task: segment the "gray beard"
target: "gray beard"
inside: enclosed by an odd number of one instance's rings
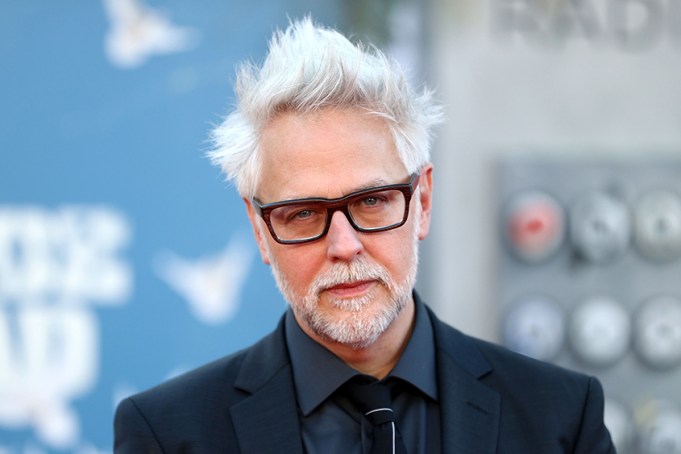
[[[412,245],[413,262],[409,267],[409,273],[403,283],[396,283],[385,268],[378,264],[370,264],[362,257],[347,263],[335,263],[331,269],[316,277],[306,295],[300,296],[295,293],[287,279],[281,273],[275,261],[272,261],[272,272],[279,289],[292,308],[297,318],[308,326],[314,334],[322,339],[350,346],[354,349],[362,349],[371,345],[386,331],[399,315],[408,302],[415,284],[418,265],[418,240],[415,236]],[[375,280],[388,291],[388,303],[381,307],[366,308],[375,297],[374,292],[355,298],[332,298],[329,303],[344,313],[343,317],[318,311],[321,292],[325,289],[342,283]]]

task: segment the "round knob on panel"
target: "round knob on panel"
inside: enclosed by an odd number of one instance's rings
[[[640,450],[640,454],[681,454],[681,411],[669,402],[661,401],[650,402],[636,411],[641,415]]]
[[[591,192],[577,199],[571,208],[570,214],[571,218],[570,229],[572,240],[578,253],[590,262],[599,263],[604,263],[617,257],[627,250],[630,238],[630,228],[629,213],[625,204],[619,200],[604,192]]]
[[[642,305],[635,315],[634,320],[634,346],[636,351],[645,362],[653,367],[660,368],[668,368],[681,364],[681,300],[668,296],[661,296],[653,299]]]
[[[663,261],[678,258],[681,254],[681,199],[672,192],[657,190],[645,195],[636,206],[634,219],[635,243],[641,254],[650,259]]]
[[[504,215],[504,236],[507,244],[513,253],[522,260],[531,263],[538,263],[550,257],[561,245],[565,234],[565,216],[562,208],[556,200],[546,193],[537,191],[526,191],[515,196],[507,206]]]
[[[603,367],[612,365],[625,355],[630,345],[631,327],[630,316],[624,307],[612,299],[599,297],[587,300],[576,307],[570,319],[569,334],[571,344],[575,352],[584,362],[594,366]]]
[[[503,332],[504,344],[512,350],[537,359],[550,360],[558,354],[564,344],[565,317],[559,305],[552,300],[544,297],[537,296],[526,298],[513,305],[506,315],[504,321]]]

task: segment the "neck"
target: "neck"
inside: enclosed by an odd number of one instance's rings
[[[310,331],[308,327],[299,322],[299,324],[308,335],[333,353],[349,366],[362,373],[380,379],[385,378],[398,362],[411,337],[415,316],[415,303],[411,296],[407,303],[393,323],[383,332],[375,342],[366,347],[358,349],[348,345],[321,338]]]

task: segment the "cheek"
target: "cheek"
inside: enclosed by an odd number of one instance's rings
[[[402,281],[409,273],[414,263],[413,250],[413,242],[416,241],[414,226],[410,224],[406,224],[400,228],[378,234],[368,242],[365,242],[365,249],[369,258],[387,269],[395,281]]]
[[[278,270],[293,288],[296,293],[300,295],[305,295],[312,282],[323,267],[324,254],[314,249],[315,244],[302,245],[298,246],[286,246],[277,244],[271,247],[270,252],[271,256],[274,260],[273,266],[277,266]]]

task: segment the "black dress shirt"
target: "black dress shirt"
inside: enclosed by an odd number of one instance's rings
[[[350,453],[367,453],[371,442],[371,424],[351,406],[347,399],[334,393],[346,381],[359,373],[304,333],[289,310],[286,315],[286,341],[291,361],[301,424],[303,443],[307,454]],[[393,407],[403,439],[409,453],[440,453],[440,423],[434,339],[430,319],[423,305],[415,302],[415,323],[412,336],[400,359],[386,379],[400,382],[400,393],[394,398]]]

